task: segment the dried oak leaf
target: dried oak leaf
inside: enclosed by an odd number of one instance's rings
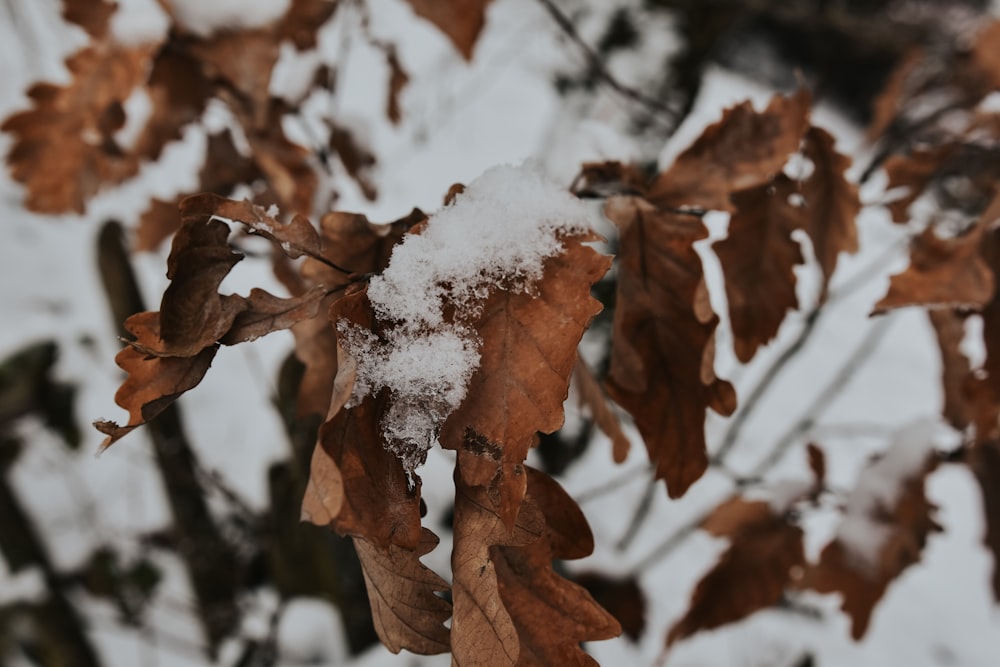
[[[984,89],[988,91],[1000,89],[1000,21],[993,21],[980,30],[977,34],[972,49],[972,60],[976,68],[982,75],[984,79]]]
[[[118,145],[114,135],[125,123],[124,103],[145,79],[154,46],[125,47],[99,43],[75,53],[66,62],[72,78],[68,85],[37,84],[27,91],[34,108],[10,115],[0,126],[1,131],[13,134],[13,143],[7,156],[12,177],[26,186],[25,206],[32,211],[56,214],[71,211],[83,213],[86,203],[105,184],[121,182],[138,172],[139,163]]]
[[[317,44],[317,30],[328,21],[337,9],[339,0],[291,0],[289,8],[278,24],[277,33],[279,40],[286,39],[292,42],[298,50],[302,51],[315,48]]]
[[[416,14],[428,20],[446,35],[466,60],[471,60],[476,42],[485,23],[485,14],[491,0],[457,0],[447,3],[443,3],[437,0],[407,0]]]
[[[933,180],[935,175],[952,156],[956,149],[955,144],[946,144],[926,149],[917,149],[906,155],[893,155],[886,159],[884,167],[888,177],[887,190],[907,187],[904,195],[888,203],[887,207],[894,222],[905,223],[909,221],[909,208]]]
[[[967,392],[967,386],[972,374],[970,361],[960,349],[965,336],[965,316],[953,309],[929,309],[927,313],[936,337],[939,351],[941,355],[943,399],[942,414],[953,427],[962,432],[973,419],[970,398]]]
[[[708,235],[699,218],[660,210],[641,198],[618,196],[608,200],[604,212],[620,229],[616,307],[613,321],[611,363],[606,385],[612,399],[633,416],[656,468],[657,477],[665,480],[670,497],[679,497],[704,473],[708,464],[704,434],[705,415],[708,408],[727,416],[735,410],[736,398],[732,386],[714,375],[714,332],[718,321],[709,304],[701,262],[692,244]]]
[[[409,479],[399,459],[383,446],[381,423],[388,401],[387,392],[367,397],[359,404],[350,408],[342,407],[350,393],[350,380],[344,382],[344,376],[354,372],[347,364],[339,364],[338,377],[343,386],[341,392],[334,391],[328,420],[320,427],[319,441],[314,453],[311,473],[303,503],[303,517],[319,525],[330,525],[340,534],[363,538],[382,550],[394,545],[410,550],[415,549],[421,540],[419,497],[420,486],[418,478]],[[364,289],[335,302],[331,318],[370,328],[374,325],[374,314]]]
[[[646,197],[663,209],[687,206],[726,211],[733,211],[729,198],[730,193],[763,185],[780,172],[791,154],[796,152],[809,126],[810,96],[803,90],[790,97],[775,96],[763,112],[756,112],[749,101],[726,110],[721,120],[705,129],[696,141],[678,156],[670,168],[660,174],[654,181]]]
[[[840,533],[850,535],[850,543],[839,535],[822,550],[819,563],[807,565],[795,583],[800,588],[825,593],[839,592],[843,597],[842,608],[851,618],[853,639],[861,639],[867,630],[874,607],[884,594],[889,584],[909,566],[919,561],[922,550],[930,533],[942,530],[932,517],[935,507],[925,496],[925,478],[935,467],[935,456],[931,453],[924,457],[923,463],[905,474],[891,473],[896,479],[881,478],[860,481],[847,503],[848,513]],[[879,459],[866,472],[883,463]],[[857,544],[858,539],[864,541],[863,547]]]
[[[508,529],[485,488],[463,483],[464,473],[456,470],[455,544],[452,556],[454,612],[451,641],[454,665],[597,665],[580,647],[580,642],[614,637],[622,631],[617,621],[596,603],[585,589],[557,575],[552,569],[552,559],[576,559],[588,555],[593,549],[593,537],[579,508],[554,480],[535,470],[526,469],[527,493],[513,528]]]
[[[366,148],[360,144],[352,131],[348,128],[328,120],[330,130],[329,145],[331,150],[338,155],[341,162],[351,178],[357,183],[365,197],[370,201],[374,201],[377,196],[377,191],[371,180],[369,172],[376,162],[375,156]]]
[[[982,258],[980,252],[985,227],[981,222],[974,225],[962,235],[954,238],[940,238],[933,227],[929,227],[914,239],[911,246],[910,266],[904,271],[891,277],[887,294],[874,306],[873,315],[896,308],[915,305],[980,308],[990,300],[994,291],[994,278],[990,268]]]
[[[320,220],[321,245],[329,260],[338,266],[351,270],[354,274],[348,275],[323,262],[307,257],[302,266],[302,276],[306,284],[324,286],[330,290],[346,286],[358,275],[378,273],[387,265],[393,248],[413,225],[427,217],[415,208],[409,216],[391,223],[381,224],[371,223],[364,215],[341,212],[326,213]],[[326,414],[337,369],[337,347],[335,331],[329,318],[320,317],[301,321],[291,329],[295,339],[295,355],[307,366],[300,386],[297,408],[299,416],[310,414]],[[321,308],[327,313],[333,302],[340,298],[340,293],[332,293]]]
[[[395,47],[391,45],[385,49],[386,62],[390,72],[386,106],[386,116],[393,124],[397,124],[401,121],[402,115],[400,105],[400,98],[402,91],[409,82],[409,77],[399,60]]]
[[[624,635],[634,641],[639,641],[646,628],[646,619],[647,599],[636,576],[615,577],[596,572],[588,572],[575,575],[572,579],[587,590],[598,604],[614,616],[621,626]]]
[[[280,42],[276,37],[274,27],[219,31],[207,38],[191,38],[187,46],[190,53],[199,60],[205,76],[210,80],[225,86],[235,95],[242,105],[248,131],[264,129],[270,122],[270,91],[269,87],[273,69],[279,57]]]
[[[538,432],[552,433],[563,425],[563,404],[568,395],[569,379],[577,358],[577,346],[591,319],[603,308],[590,294],[590,289],[610,267],[611,259],[582,244],[598,237],[590,234],[563,238],[563,252],[544,261],[542,276],[530,291],[493,290],[474,321],[469,323],[480,338],[480,365],[469,381],[465,400],[442,425],[440,441],[444,447],[458,450],[467,460],[463,468],[469,475],[464,482],[489,486],[507,526],[512,527],[526,487],[522,464]]]
[[[603,388],[586,363],[578,356],[573,376],[579,397],[580,403],[589,409],[591,419],[606,436],[611,440],[613,449],[613,458],[616,463],[621,463],[627,458],[631,445],[629,440],[623,431],[619,420],[610,404]]]
[[[845,172],[851,163],[850,158],[836,151],[834,138],[822,128],[810,127],[804,138],[803,154],[813,165],[813,173],[800,185],[806,216],[804,228],[811,240],[814,252],[823,274],[821,298],[825,298],[830,279],[836,267],[841,252],[854,253],[858,250],[856,219],[861,207],[857,186],[846,179]]]
[[[117,391],[115,398],[117,404],[129,412],[129,420],[123,427],[111,421],[98,421],[93,425],[107,436],[100,446],[101,452],[129,433],[154,418],[184,393],[197,385],[209,369],[218,347],[213,345],[190,357],[155,357],[128,345],[116,355],[116,364],[127,372],[128,376]],[[141,336],[137,342],[145,342]]]
[[[313,257],[322,257],[322,248],[319,233],[309,220],[301,215],[295,215],[287,224],[278,221],[264,209],[247,200],[240,202],[209,193],[204,193],[186,198],[182,204],[182,212],[185,217],[199,213],[206,217],[216,216],[240,223],[249,230],[277,244],[289,258],[295,259],[305,255]]]
[[[703,630],[713,629],[742,619],[755,612],[777,604],[791,580],[793,571],[805,564],[802,529],[788,522],[787,517],[776,513],[767,501],[754,501],[734,496],[721,504],[703,523],[702,528],[715,536],[729,538],[731,543],[714,566],[698,583],[693,593],[688,611],[671,627],[666,640],[667,646]]]
[[[117,3],[100,0],[62,0],[62,17],[67,21],[83,28],[94,40],[101,40],[107,33],[111,17],[117,9]]]
[[[376,631],[382,643],[394,654],[403,649],[424,655],[444,653],[450,651],[449,630],[444,624],[452,614],[451,604],[436,593],[450,591],[449,584],[419,561],[420,557],[433,550],[440,540],[425,527],[421,533],[421,540],[415,549],[406,549],[392,544],[387,551],[362,538],[355,538],[354,543],[362,567]]]
[[[804,205],[795,205],[791,199],[797,192],[796,184],[781,174],[772,183],[732,194],[732,202],[735,210],[730,219],[727,238],[712,244],[723,269],[736,356],[743,363],[750,361],[759,347],[769,342],[776,334],[788,311],[797,309],[796,278],[792,268],[804,262],[799,243],[791,237],[792,232],[803,227]]]
[[[289,140],[282,129],[281,114],[272,110],[268,115],[268,122],[263,126],[247,133],[247,138],[252,156],[257,166],[267,179],[268,186],[283,209],[307,215],[313,211],[315,196],[320,182],[311,162],[311,151]]]
[[[986,526],[983,542],[993,556],[994,563],[991,581],[994,599],[1000,603],[1000,441],[992,440],[977,444],[969,454],[969,465],[979,484],[982,496]]]

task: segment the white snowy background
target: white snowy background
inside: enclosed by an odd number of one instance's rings
[[[402,0],[370,0],[373,32],[396,46],[411,79],[402,96],[403,122],[393,127],[384,118],[387,71],[382,55],[356,36],[359,14],[347,3],[321,34],[322,56],[343,58],[336,98],[336,117],[364,134],[378,160],[375,177],[380,197],[370,203],[342,173],[335,175],[340,209],[365,213],[373,220],[394,220],[415,206],[434,212],[451,183],[471,181],[491,166],[535,159],[555,181],[568,186],[582,161],[657,156],[665,165],[729,105],[750,97],[760,108],[773,92],[721,68],[708,71],[694,111],[667,145],[643,145],[620,128],[629,101],[606,91],[584,101],[560,98],[551,82],[556,72],[581,66],[582,58],[535,0],[495,0],[471,63],[464,63],[437,29],[416,17]],[[74,455],[37,422],[26,419],[20,428],[28,445],[9,474],[60,568],[79,566],[99,544],[111,543],[128,554],[137,534],[167,526],[170,518],[148,441],[141,429],[96,459],[100,435],[85,424],[123,415],[112,400],[121,376],[112,359],[119,348],[96,268],[95,232],[108,217],[133,222],[152,196],[168,197],[194,184],[207,131],[223,114],[211,109],[203,127],[194,127],[134,181],[94,198],[85,216],[38,216],[22,209],[22,189],[5,174],[0,178],[0,359],[41,338],[59,343],[58,378],[79,385],[76,414],[85,429],[84,446]],[[783,459],[767,473],[770,479],[808,481],[803,444],[809,438],[826,449],[830,486],[851,490],[870,454],[887,449],[897,428],[937,415],[941,401],[937,349],[923,313],[903,311],[876,322],[866,316],[886,289],[888,276],[906,266],[905,234],[879,205],[884,179],[876,175],[861,192],[867,206],[858,221],[862,252],[842,259],[831,287],[833,301],[812,337],[748,420],[726,464],[739,472],[751,471],[790,424],[797,420],[875,327],[885,327],[870,357]],[[965,468],[944,465],[928,478],[928,494],[946,531],[931,536],[920,562],[891,584],[863,641],[853,642],[837,596],[803,595],[797,601],[819,610],[819,618],[777,610],[762,611],[744,621],[679,642],[668,655],[667,665],[793,665],[810,653],[816,665],[1000,665],[1000,610],[992,603],[988,582],[992,561],[981,543],[984,529],[979,491]],[[731,493],[730,478],[711,470],[682,500],[669,501],[661,483],[653,494],[650,512],[624,550],[617,546],[647,487],[645,450],[638,439],[622,467],[612,465],[609,443],[601,436],[560,481],[579,500],[596,536],[596,554],[568,567],[614,574],[637,573],[647,599],[647,630],[637,642],[623,638],[587,645],[603,665],[651,665],[661,655],[666,629],[685,612],[693,587],[725,547],[726,542],[697,532],[667,553],[658,549],[665,539]],[[271,403],[277,367],[291,346],[291,336],[279,332],[255,343],[222,350],[203,383],[180,401],[187,431],[206,470],[215,471],[254,508],[265,506],[267,465],[286,456],[285,432]],[[109,604],[81,595],[76,599],[106,665],[206,666],[183,567],[173,556],[161,554],[156,561],[167,576],[149,614],[149,631],[123,627]],[[84,32],[61,23],[57,0],[13,0],[0,7],[0,118],[26,107],[25,87],[35,80],[67,81],[62,59],[85,42]],[[380,646],[349,659],[335,608],[305,598],[288,604],[278,623],[282,665],[446,665],[449,657],[393,656]],[[802,329],[803,314],[790,314],[777,339],[744,368],[729,351],[726,321],[719,327],[717,371],[743,394]],[[252,24],[282,12],[281,0],[178,2],[200,26]],[[608,63],[624,82],[641,86],[648,68],[677,44],[670,25],[649,28],[656,37]],[[138,40],[164,28],[154,0],[122,0],[115,34]],[[863,164],[868,153],[862,130],[822,104],[814,113],[814,123],[834,133],[840,150]],[[449,457],[434,450],[421,473],[431,513],[445,508],[452,488]],[[165,284],[165,249],[133,258],[148,305],[157,304]],[[839,516],[832,505],[807,517],[807,553],[814,558],[836,530]],[[43,594],[38,572],[10,574],[0,558],[0,601]],[[244,293],[251,285],[279,289],[265,261],[246,261],[224,286]],[[243,638],[263,635],[277,596],[265,590],[248,600]],[[726,320],[721,271],[709,252],[703,252],[713,303]],[[806,311],[816,299],[815,268],[800,269],[800,299]],[[592,40],[612,8],[597,2],[581,33]],[[447,577],[450,546],[448,536],[424,561]],[[277,69],[272,91],[294,87],[295,62],[290,58]],[[731,421],[709,417],[709,449],[714,449]],[[944,448],[958,441],[946,428],[928,427],[925,435]],[[707,220],[714,236],[704,246],[725,234],[725,217]],[[239,638],[224,649],[216,665],[232,664]],[[2,135],[0,154],[10,146],[10,136]]]

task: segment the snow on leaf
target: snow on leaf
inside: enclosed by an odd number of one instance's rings
[[[688,206],[727,211],[733,211],[729,198],[730,193],[763,185],[779,173],[790,155],[798,150],[800,143],[808,128],[810,97],[804,90],[790,97],[775,96],[763,112],[755,111],[751,103],[746,102],[726,110],[721,120],[707,128],[693,144],[679,155],[673,164],[656,178],[646,196],[650,201],[664,208]]]
[[[480,362],[468,382],[466,398],[442,426],[441,441],[445,447],[472,452],[496,468],[496,477],[488,482],[503,489],[502,517],[511,525],[524,491],[503,484],[519,477],[517,471],[539,431],[550,433],[561,427],[564,419],[563,405],[568,393],[569,379],[577,358],[577,346],[592,317],[600,311],[601,304],[590,296],[590,289],[607,270],[611,260],[581,243],[595,237],[579,236],[565,238],[565,251],[545,261],[542,278],[536,283],[532,292],[494,290],[471,325],[478,334]]]
[[[114,361],[129,374],[115,395],[116,403],[129,412],[129,420],[124,427],[109,421],[96,421],[94,426],[107,436],[99,448],[101,452],[132,431],[153,419],[184,393],[197,385],[209,368],[217,350],[217,346],[212,345],[189,357],[156,357],[129,346],[121,350]]]
[[[719,320],[709,305],[701,262],[692,244],[708,235],[699,218],[661,210],[641,198],[617,196],[608,200],[605,213],[620,229],[617,294],[613,325],[611,361],[607,384],[610,397],[633,416],[655,466],[657,478],[665,479],[670,497],[679,497],[705,472],[708,462],[703,431],[708,407],[725,416],[734,412],[736,399],[732,386],[714,375],[714,332]]]
[[[727,237],[712,246],[722,264],[736,356],[743,363],[750,361],[758,348],[773,339],[789,310],[797,309],[796,282],[793,267],[805,262],[798,243],[790,234],[803,226],[804,209],[789,201],[798,188],[786,177],[780,174],[773,183],[732,194],[732,203],[736,210],[731,216]]]
[[[485,23],[485,14],[491,0],[457,0],[447,3],[443,3],[437,0],[407,0],[416,14],[428,20],[446,35],[466,60],[471,60],[476,42]]]
[[[383,644],[394,654],[404,650],[423,655],[449,652],[449,630],[444,624],[452,614],[452,605],[435,593],[449,591],[448,583],[420,562],[420,557],[434,549],[439,540],[432,532],[425,528],[421,531],[421,539],[416,549],[406,549],[392,544],[386,551],[361,538],[354,538],[354,544],[362,566],[376,632]]]
[[[329,525],[340,534],[363,538],[379,548],[388,549],[391,545],[415,550],[421,538],[418,480],[409,486],[416,476],[408,476],[399,459],[384,448],[380,423],[387,406],[386,397],[366,397],[359,405],[337,411],[320,429],[318,445],[314,454],[311,479],[303,514],[312,520],[329,521]],[[327,480],[333,480],[332,486],[326,486]]]
[[[620,633],[620,626],[583,588],[557,575],[551,568],[552,558],[573,559],[589,555],[594,541],[580,509],[553,479],[526,468],[527,494],[514,526],[508,530],[498,508],[484,487],[465,484],[461,460],[456,475],[455,544],[452,558],[454,611],[452,627],[453,665],[596,665],[579,647],[580,642],[610,638]]]
[[[851,617],[853,638],[859,639],[865,634],[874,608],[892,581],[911,565],[919,561],[921,552],[930,533],[942,530],[932,517],[935,507],[925,496],[925,478],[937,465],[926,423],[921,422],[906,427],[900,431],[887,451],[863,470],[847,501],[843,517],[834,538],[822,551],[819,562],[808,566],[797,583],[798,587],[823,593],[838,592],[843,596],[842,608]]]
[[[114,135],[125,123],[124,102],[144,80],[153,50],[152,45],[130,48],[99,43],[75,53],[66,62],[72,78],[68,85],[37,84],[27,92],[33,108],[11,115],[0,126],[0,130],[12,134],[14,140],[6,159],[14,179],[24,184],[27,190],[25,204],[28,209],[42,213],[83,212],[87,201],[106,184],[121,182],[138,172],[139,163],[117,144]]]
[[[776,513],[767,501],[748,500],[737,496],[722,503],[705,521],[701,528],[716,536],[729,538],[731,544],[708,573],[699,581],[693,593],[689,610],[670,628],[666,642],[667,646],[701,631],[716,628],[742,619],[757,611],[770,607],[779,602],[796,569],[804,566],[803,531],[789,522],[785,515]]]

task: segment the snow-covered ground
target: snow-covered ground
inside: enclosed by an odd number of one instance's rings
[[[451,183],[472,181],[490,167],[534,158],[557,182],[569,184],[581,161],[677,154],[730,104],[750,97],[761,106],[773,92],[728,71],[710,70],[694,111],[666,147],[639,146],[616,125],[626,101],[607,92],[585,109],[568,109],[551,83],[556,70],[581,62],[574,45],[563,40],[535,0],[495,0],[471,64],[462,61],[442,35],[415,16],[403,0],[371,0],[372,31],[396,45],[411,80],[402,97],[403,122],[393,127],[384,118],[387,72],[382,55],[349,35],[359,18],[349,4],[324,32],[320,47],[349,57],[336,100],[338,116],[363,129],[377,158],[378,200],[370,203],[347,178],[338,179],[339,209],[366,213],[373,220],[393,220],[416,206],[434,212]],[[0,245],[0,359],[41,338],[59,343],[58,377],[78,385],[77,418],[86,429],[83,448],[73,454],[34,420],[22,425],[28,446],[9,474],[61,568],[77,567],[99,543],[135,551],[135,535],[168,525],[169,515],[146,435],[140,430],[96,459],[100,434],[84,426],[93,419],[121,417],[112,399],[121,377],[112,360],[119,346],[97,272],[95,238],[101,223],[110,217],[131,223],[151,196],[167,196],[192,183],[204,130],[196,128],[126,186],[96,197],[85,216],[39,216],[23,211],[21,188],[5,174],[0,179],[0,212],[5,239]],[[947,465],[929,476],[928,494],[946,531],[932,535],[921,560],[890,586],[863,641],[854,642],[836,596],[805,595],[798,601],[819,611],[819,618],[774,609],[676,644],[667,665],[793,665],[810,653],[816,665],[993,665],[1000,659],[1000,611],[991,600],[988,583],[992,562],[981,542],[984,529],[979,491],[966,469]],[[874,326],[887,327],[869,360],[821,414],[806,436],[827,450],[828,481],[834,488],[852,489],[869,455],[886,449],[896,428],[938,413],[941,401],[937,349],[923,313],[903,310],[880,326],[866,316],[887,287],[888,276],[907,265],[903,231],[875,204],[858,218],[861,252],[842,259],[831,287],[833,301],[809,342],[748,420],[727,464],[738,472],[750,470],[823,389]],[[582,505],[597,539],[596,553],[569,567],[615,574],[637,573],[648,600],[647,630],[637,642],[622,638],[588,646],[604,665],[650,665],[661,655],[667,628],[685,612],[692,589],[726,543],[698,532],[662,558],[650,557],[664,539],[731,493],[729,478],[711,470],[682,500],[670,501],[658,486],[648,517],[624,550],[617,546],[646,489],[645,449],[637,438],[628,461],[615,469],[607,441],[599,437],[561,481]],[[286,454],[285,434],[271,400],[278,365],[292,345],[290,336],[280,332],[252,344],[223,349],[203,383],[180,401],[189,434],[206,469],[216,472],[255,508],[266,504],[267,465]],[[182,566],[170,556],[159,555],[166,579],[149,615],[149,631],[123,627],[109,604],[82,595],[76,600],[90,624],[92,636],[108,665],[205,665]],[[37,78],[66,79],[60,60],[84,42],[83,32],[61,25],[55,0],[13,2],[18,22],[0,12],[0,117],[25,107],[24,86]],[[349,659],[335,608],[311,599],[287,605],[279,623],[280,664],[445,665],[448,657],[393,656],[380,646]],[[719,327],[717,372],[744,394],[803,327],[802,313],[789,316],[775,341],[744,368],[729,351],[726,321]],[[829,107],[815,110],[813,122],[835,134],[841,151],[864,163],[864,134]],[[429,506],[446,504],[451,472],[449,456],[434,450],[421,473]],[[165,284],[165,249],[134,257],[147,304],[156,305]],[[716,312],[726,313],[721,272],[707,245],[725,235],[725,217],[709,219],[712,237],[701,245]],[[837,529],[838,513],[831,507],[806,517],[807,553],[813,559]],[[251,285],[278,289],[266,261],[248,259],[225,285],[244,294]],[[0,558],[0,601],[41,594],[37,571],[11,575]],[[249,600],[244,637],[263,635],[276,597],[266,590]],[[130,31],[155,30],[155,2],[122,0]],[[803,447],[793,447],[768,476],[808,480]],[[816,280],[812,267],[798,270],[800,301],[808,308],[815,300]],[[448,535],[425,562],[447,577],[450,542]],[[729,421],[712,416],[708,423],[710,447],[716,446]],[[880,200],[882,183],[877,176],[861,192],[866,203]],[[637,473],[611,491],[588,493],[628,470]],[[219,2],[218,17],[231,16],[232,7],[267,3]],[[643,47],[664,52],[673,39],[667,31],[662,42]],[[214,664],[232,664],[235,641]],[[6,153],[11,138],[0,135],[0,152]],[[192,11],[213,3],[182,3]],[[616,72],[639,64],[611,63]],[[942,442],[957,437],[942,428]]]

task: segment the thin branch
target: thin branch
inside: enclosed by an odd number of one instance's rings
[[[571,20],[552,0],[537,0],[551,16],[559,27],[579,48],[585,57],[593,74],[619,95],[632,100],[642,105],[655,114],[665,116],[667,125],[672,128],[676,126],[678,119],[678,113],[668,107],[659,100],[644,94],[634,88],[621,83],[607,68],[600,55],[596,52],[585,42],[576,29]]]
[[[767,392],[785,367],[798,353],[802,349],[813,333],[823,311],[823,305],[817,305],[807,316],[803,327],[795,341],[785,349],[782,353],[772,364],[758,383],[751,391],[744,403],[742,409],[737,413],[723,437],[720,447],[711,460],[713,464],[721,465],[728,454],[737,441],[747,420],[753,413],[757,405]]]
[[[795,423],[779,438],[772,449],[753,470],[752,477],[760,477],[783,457],[791,445],[812,428],[818,418],[844,389],[856,373],[874,352],[877,348],[893,320],[891,317],[882,317],[872,326],[865,337],[848,358],[846,362],[818,396],[814,399]]]
[[[607,494],[615,491],[626,484],[641,476],[647,475],[653,472],[653,465],[646,465],[646,466],[629,470],[610,480],[575,495],[574,497],[578,504],[582,504],[594,500]]]
[[[636,536],[641,526],[652,507],[655,492],[658,480],[654,476],[647,484],[642,496],[630,522],[622,536],[615,546],[618,551],[625,551],[629,547]]]

